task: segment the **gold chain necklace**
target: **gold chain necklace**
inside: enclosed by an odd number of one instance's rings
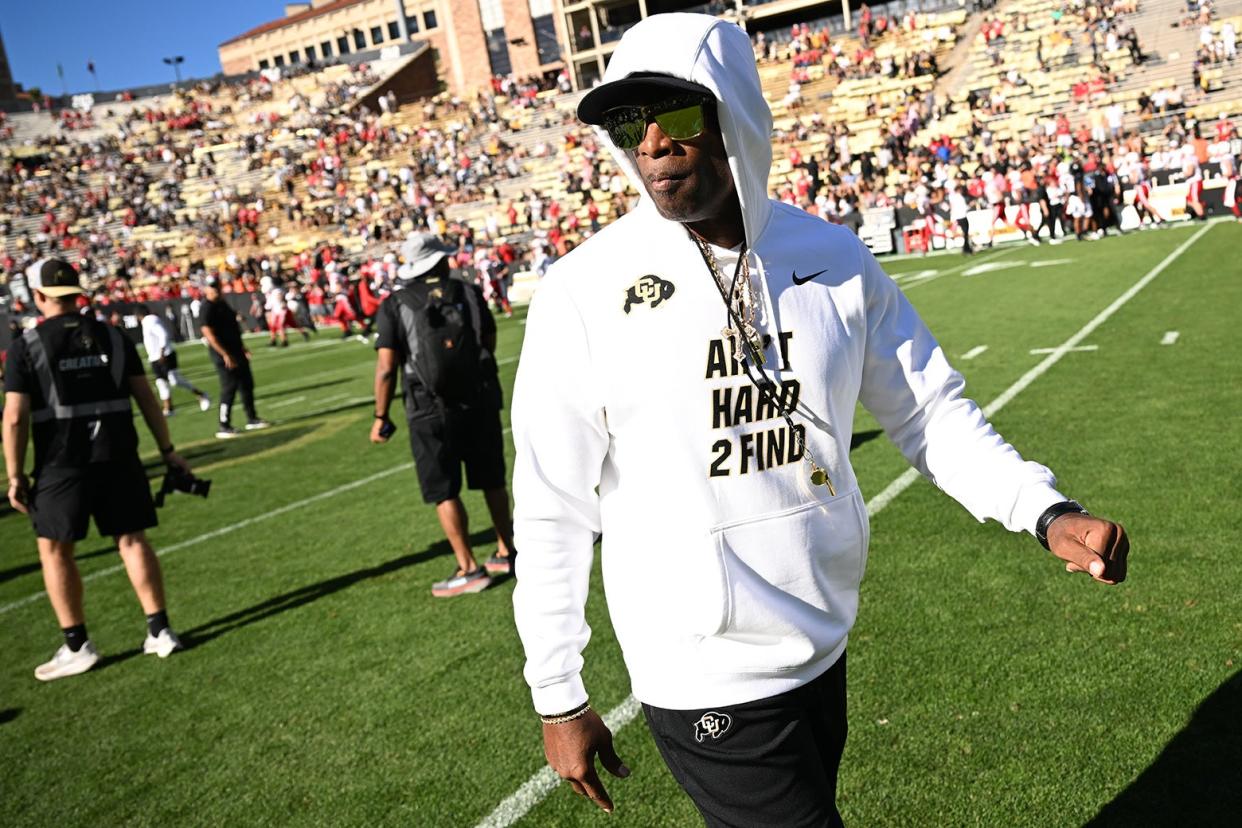
[[[766,361],[762,339],[755,325],[760,300],[748,262],[748,251],[744,243],[739,254],[740,259],[731,285],[727,285],[710,244],[690,230],[691,237],[695,242],[725,302],[730,323],[721,331],[722,336],[731,343],[735,360],[743,366],[750,381],[759,389],[760,393],[769,395],[797,443],[802,456],[810,466],[810,482],[816,486],[827,486],[830,496],[836,497],[836,490],[826,470],[817,463],[805,439],[805,427],[796,427],[782,401],[777,399],[773,389],[774,385],[762,370]],[[765,384],[757,383],[745,361],[749,354],[764,378]],[[730,307],[730,299],[736,295],[736,307]]]
[[[739,268],[736,272],[732,285],[726,283],[710,244],[696,234],[690,233],[698,247],[727,304],[730,297],[736,297],[734,307],[729,315],[729,324],[721,330],[722,337],[731,342],[733,358],[739,363],[743,362],[749,353],[756,365],[762,367],[766,361],[761,338],[755,323],[758,313],[759,297],[750,268],[745,247],[740,254]]]

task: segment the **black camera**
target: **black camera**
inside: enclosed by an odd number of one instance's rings
[[[209,495],[211,484],[210,480],[198,478],[190,472],[174,467],[169,467],[164,477],[159,491],[154,498],[156,508],[162,508],[167,494],[177,491],[205,498]]]

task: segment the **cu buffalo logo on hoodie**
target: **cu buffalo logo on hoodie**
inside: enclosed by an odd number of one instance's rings
[[[650,308],[655,308],[671,297],[675,291],[675,285],[671,282],[652,274],[641,276],[627,291],[623,309],[625,313],[629,314],[633,305],[640,304],[649,304]]]
[[[728,731],[732,723],[732,717],[725,713],[710,711],[705,713],[695,724],[695,739],[701,743],[707,738],[718,739]]]

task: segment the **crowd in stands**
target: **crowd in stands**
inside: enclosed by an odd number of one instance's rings
[[[395,253],[409,232],[427,228],[458,244],[455,264],[479,280],[499,311],[508,312],[507,287],[516,271],[538,271],[631,207],[636,196],[591,129],[577,126],[566,98],[569,75],[527,79],[500,77],[472,96],[445,95],[400,107],[391,94],[378,98],[378,112],[354,103],[378,79],[369,66],[359,65],[300,81],[297,73],[191,86],[153,102],[100,116],[58,113],[61,133],[0,151],[0,270],[12,275],[40,256],[54,253],[75,260],[94,282],[99,303],[197,297],[197,285],[208,272],[221,275],[228,291],[253,292],[268,278],[306,298],[308,321],[339,323],[347,336],[372,296],[383,296],[399,266]],[[1186,96],[1175,86],[1140,96],[1131,110],[1144,119],[1162,118],[1158,128],[1137,128],[1112,96],[1120,72],[1117,54],[1141,63],[1143,48],[1128,19],[1138,0],[1071,0],[1039,14],[984,12],[972,50],[999,82],[966,88],[960,97],[936,90],[944,58],[968,23],[966,15],[875,14],[864,6],[855,32],[833,35],[828,26],[803,24],[753,40],[762,76],[775,78],[775,114],[773,194],[827,220],[857,226],[862,210],[903,205],[927,216],[957,193],[978,206],[1028,199],[1037,185],[1085,170],[1133,184],[1158,169],[1195,170],[1226,155],[1236,134],[1227,118],[1209,129],[1185,115]],[[1071,66],[1084,70],[1021,128],[1008,127],[1014,99],[1028,94],[1041,76]],[[1213,41],[1201,43],[1201,60],[1233,61],[1236,56],[1233,28],[1208,29]],[[96,128],[88,140],[65,140],[88,124]],[[1012,59],[1029,48],[1035,48],[1035,65]]]

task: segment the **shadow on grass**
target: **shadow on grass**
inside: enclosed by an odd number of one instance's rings
[[[414,565],[453,554],[447,541],[442,540],[420,552],[413,553],[376,565],[307,585],[271,598],[249,607],[228,614],[182,632],[181,636],[187,648],[201,646],[226,633],[298,608],[362,582],[393,573]],[[494,532],[490,529],[474,533],[470,539],[472,546],[478,547],[494,538]],[[493,577],[493,586],[509,577]]]
[[[328,380],[290,388],[283,388],[276,391],[261,393],[261,399],[267,400],[279,397],[320,389],[354,381],[353,377],[332,380]]]
[[[318,419],[331,414],[340,413],[374,405],[374,397],[369,397],[355,402],[343,402],[328,408],[313,411],[294,417],[280,420],[283,423],[299,422],[303,420]]]
[[[852,451],[862,445],[875,439],[883,434],[883,431],[874,429],[854,433],[851,438],[850,449]]]
[[[4,724],[12,721],[18,717],[22,712],[22,708],[10,708],[6,709],[0,709],[0,724]]]
[[[300,425],[295,427],[270,429],[254,432],[244,432],[236,438],[228,440],[221,440],[216,443],[189,448],[180,453],[193,466],[201,461],[214,463],[226,460],[236,459],[268,450],[297,439],[311,432],[316,427],[312,425]],[[166,467],[162,461],[155,460],[144,464],[144,468],[150,480],[156,480],[163,477]]]
[[[31,562],[0,571],[0,584],[13,579],[40,571],[41,563],[36,560]],[[119,551],[114,544],[105,548],[75,555],[75,560],[80,561],[91,559]],[[33,547],[34,541],[32,536],[31,541]]]
[[[1173,738],[1151,765],[1087,824],[1088,828],[1109,828],[1116,826],[1237,825],[1242,809],[1242,672],[1237,672],[1199,706],[1188,725]]]

